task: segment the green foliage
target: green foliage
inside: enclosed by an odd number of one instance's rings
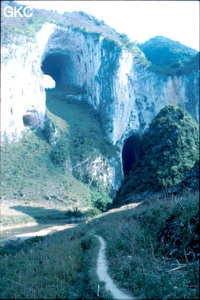
[[[109,261],[108,272],[117,283],[120,288],[124,289],[135,297],[145,299],[199,299],[199,265],[196,259],[190,259],[188,255],[190,250],[189,245],[194,236],[191,222],[199,211],[198,194],[192,194],[188,192],[181,197],[174,197],[158,199],[154,198],[148,201],[119,209],[116,209],[96,217],[85,224],[80,224],[76,227],[44,237],[38,237],[28,240],[24,243],[15,242],[1,248],[0,255],[1,276],[0,285],[0,299],[23,299],[104,299],[109,299],[113,298],[105,290],[105,284],[98,281],[96,267],[99,244],[95,234],[101,235],[106,240],[106,257]],[[177,236],[180,232],[180,225],[184,224],[186,229],[181,236],[181,241],[184,246],[185,256],[181,258],[169,256],[169,250],[160,246],[158,238],[160,231],[173,217],[174,222],[173,234]],[[97,294],[98,284],[100,289],[99,298]]]
[[[105,24],[103,20],[99,21],[101,20],[99,20],[94,16],[88,14],[82,11],[79,11],[79,14],[83,16],[90,21],[94,22],[97,26],[100,26]]]
[[[63,14],[59,14],[58,12],[51,10],[37,9],[33,9],[33,14],[31,18],[6,18],[2,12],[1,40],[2,44],[7,44],[13,42],[13,37],[15,37],[19,34],[25,36],[31,37],[35,37],[36,33],[40,30],[43,24],[47,22],[53,23],[62,27],[66,27],[70,28],[75,31],[79,31],[89,35],[94,34],[98,37],[102,34],[109,37],[114,40],[119,41],[119,37],[115,30],[104,24],[104,21],[100,21],[93,16],[91,16],[83,12],[74,12],[72,13],[66,12]],[[3,1],[2,6],[2,11],[6,5],[10,5],[17,8],[21,6],[25,6],[18,3],[14,1]],[[15,42],[17,44],[17,38]]]
[[[100,185],[90,173],[90,164],[96,159],[100,157],[104,163],[107,159],[116,155],[116,148],[105,138],[99,116],[95,111],[93,107],[84,101],[79,101],[69,98],[65,90],[47,90],[47,99],[48,117],[54,125],[52,131],[56,128],[59,130],[62,143],[57,143],[53,148],[51,157],[54,162],[62,165],[67,158],[72,162],[72,170],[73,174],[78,180],[91,185],[100,191],[101,189]],[[108,186],[108,188],[104,187],[104,193],[110,193],[112,187]],[[106,173],[106,163],[104,169]],[[82,92],[80,89],[76,91]]]
[[[149,62],[144,54],[136,44],[132,42],[131,42],[127,44],[126,43],[126,47],[129,52],[131,52],[134,57],[138,59],[141,64],[146,67],[150,67],[151,65],[151,63]]]
[[[90,164],[97,158],[101,157],[103,162],[116,155],[116,149],[105,137],[98,115],[90,105],[83,101],[77,101],[68,97],[67,91],[59,90],[47,91],[47,120],[43,131],[36,130],[27,131],[22,139],[15,143],[4,143],[2,147],[1,160],[2,182],[2,197],[9,199],[27,199],[31,200],[48,199],[53,196],[56,200],[72,205],[76,204],[80,206],[91,204],[91,196],[89,184],[107,196],[111,190],[110,186],[106,187],[102,190],[101,185],[90,175]],[[84,89],[72,87],[68,92],[72,92],[76,95],[84,92]]]
[[[152,63],[151,70],[162,74],[169,75],[176,75],[181,73],[186,63],[189,63],[192,58],[197,54],[197,51],[179,43],[167,38],[162,36],[158,36],[149,40],[143,44],[139,44],[137,45],[144,53],[148,60]]]
[[[92,206],[93,206],[103,212],[107,211],[109,204],[113,203],[112,202],[112,199],[105,194],[103,194],[94,189],[91,189],[91,202]]]
[[[178,106],[168,105],[160,111],[151,123],[148,130],[143,135],[139,148],[139,156],[138,160],[132,169],[128,177],[124,180],[117,196],[116,201],[120,201],[122,199],[128,194],[132,192],[142,192],[148,190],[152,190],[156,191],[161,189],[165,189],[178,183],[183,180],[187,171],[192,168],[198,158],[199,152],[199,136],[198,125],[187,112]]]
[[[92,218],[100,214],[101,214],[101,210],[97,209],[99,208],[94,207],[92,208],[90,208],[85,211],[84,212],[84,216],[88,218]]]
[[[61,140],[62,141],[57,142],[55,146],[52,147],[52,150],[50,154],[51,160],[52,160],[54,164],[56,164],[60,166],[63,166],[66,161],[68,157],[67,144],[65,141]]]
[[[99,283],[102,299],[109,299],[108,294],[102,284],[98,280],[96,272],[96,263],[99,246],[97,240],[94,236],[93,231],[88,231],[87,225],[81,225],[76,228],[65,230],[61,232],[44,237],[38,237],[22,242],[9,243],[6,247],[1,248],[0,255],[1,276],[0,285],[0,295],[1,299],[68,299],[99,299],[97,296],[97,287]]]
[[[199,56],[199,51],[198,54],[192,58],[189,62],[187,62],[181,70],[180,73],[182,74],[186,74],[191,73],[189,72],[196,70],[196,72],[199,68],[200,57]]]
[[[90,188],[86,185],[74,178],[66,165],[66,170],[57,164],[53,163],[51,157],[53,148],[55,150],[57,146],[51,146],[41,132],[36,134],[34,131],[27,131],[23,138],[19,142],[10,144],[4,143],[1,149],[1,196],[5,199],[21,199],[39,201],[37,200],[55,197],[55,202],[60,201],[69,205],[74,205],[75,203],[79,206],[86,206],[90,201]],[[60,162],[63,161],[62,150],[61,153],[54,151],[56,162]],[[15,223],[19,220],[10,220]],[[22,222],[21,218],[18,222]]]
[[[13,37],[16,37],[18,34],[30,37],[35,37],[36,32],[40,29],[45,22],[51,22],[52,20],[52,12],[48,11],[45,15],[45,10],[39,10],[35,9],[34,8],[32,17],[28,18],[22,18],[18,17],[8,18],[3,15],[5,14],[2,14],[2,27],[1,31],[2,35],[2,44],[7,44],[13,42]],[[23,7],[25,7],[25,5],[18,4],[17,2],[13,1],[3,1],[2,7],[2,11],[6,6],[10,6],[18,8],[22,6]],[[40,11],[41,13],[38,12]]]
[[[194,194],[186,193],[180,197],[171,197],[153,198],[142,203],[132,204],[128,206],[113,210],[94,219],[90,226],[95,227],[97,234],[103,236],[107,243],[106,253],[109,260],[109,271],[114,280],[119,283],[117,285],[124,289],[135,297],[141,299],[198,299],[199,295],[199,289],[198,258],[194,259],[189,258],[190,248],[189,244],[194,237],[190,221],[195,217],[199,210],[198,199],[198,193]],[[186,256],[183,255],[181,259],[177,256],[173,257],[169,255],[170,249],[161,249],[158,240],[159,232],[173,215],[175,221],[173,229],[173,235],[178,235],[181,226],[186,226],[186,230],[182,232],[180,243],[184,244]],[[198,240],[196,246],[198,245]]]
[[[92,106],[84,101],[78,101],[74,99],[68,98],[64,90],[59,91],[51,89],[46,91],[47,93],[47,103],[48,113],[49,117],[55,125],[61,132],[66,131],[63,133],[69,136],[64,138],[70,143],[69,148],[70,155],[75,163],[80,163],[84,159],[88,158],[89,155],[92,158],[97,157],[101,155],[109,157],[115,155],[115,148],[104,136],[99,116],[96,112]]]
[[[66,216],[71,218],[72,217],[76,218],[80,218],[84,216],[84,214],[76,207],[74,207],[73,210],[67,210],[67,212],[65,214]]]
[[[62,233],[58,236],[55,235],[45,239],[45,242],[40,241],[25,247],[25,251],[22,250],[12,255],[1,257],[1,278],[0,287],[1,299],[11,299],[14,297],[17,299],[42,299],[46,298],[51,299],[63,298],[68,298],[70,292],[71,286],[78,277],[78,274],[81,268],[83,256],[83,251],[81,246],[80,235],[74,234],[69,232],[67,235]]]

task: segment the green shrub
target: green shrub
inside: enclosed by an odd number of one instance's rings
[[[84,214],[76,207],[74,208],[72,209],[74,210],[66,210],[68,211],[64,214],[68,217],[71,217],[80,218],[84,216]]]
[[[96,216],[100,214],[101,214],[101,210],[97,209],[99,208],[94,207],[89,209],[88,208],[85,212],[84,210],[84,216],[88,218],[88,217],[91,218]]]
[[[109,263],[109,271],[113,279],[117,281],[119,286],[124,289],[138,299],[199,299],[199,286],[198,257],[191,259],[189,255],[190,249],[189,242],[195,238],[194,229],[192,223],[199,210],[199,206],[198,193],[192,193],[188,192],[178,197],[163,197],[159,199],[155,196],[148,201],[135,205],[115,209],[102,215],[91,222],[96,231],[99,235],[103,236],[107,243],[106,252]],[[173,248],[169,248],[161,253],[158,237],[161,229],[166,225],[171,217],[174,216],[174,225],[168,240],[173,240],[173,236],[178,236],[180,225],[186,225],[187,231],[183,231],[180,240],[185,247],[185,252],[188,258],[184,257],[181,259],[167,255]]]
[[[105,194],[102,194],[96,190],[92,189],[91,192],[91,202],[92,206],[93,206],[103,212],[107,210],[108,208],[108,206],[111,202],[112,204],[112,199]]]
[[[53,146],[52,150],[50,154],[51,159],[53,163],[61,166],[65,163],[68,157],[68,151],[66,142],[61,140],[54,146]]]
[[[197,53],[197,51],[182,44],[162,36],[157,36],[153,38],[142,44],[137,45],[144,53],[147,58],[152,64],[151,69],[152,71],[166,75],[179,75],[184,67],[184,65],[188,63]],[[196,60],[196,65],[198,68],[198,63]]]
[[[199,154],[199,142],[198,125],[184,109],[174,105],[168,105],[160,111],[160,112],[151,123],[148,130],[144,134],[139,146],[139,156],[138,161],[134,164],[128,177],[124,181],[118,193],[116,200],[124,198],[124,196],[132,192],[143,192],[147,190],[151,190],[156,191],[167,188],[176,184],[183,180],[186,173],[188,171],[194,166]]]

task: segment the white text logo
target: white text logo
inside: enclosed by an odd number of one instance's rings
[[[6,6],[4,9],[4,16],[9,18],[14,17],[26,17],[28,18],[32,16],[33,14],[32,12],[32,8],[27,6],[28,7],[21,7],[17,8],[15,7]]]

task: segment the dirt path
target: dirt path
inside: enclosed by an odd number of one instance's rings
[[[112,295],[114,299],[121,300],[119,299],[126,300],[132,300],[137,298],[135,298],[130,296],[125,293],[118,288],[109,275],[107,269],[108,271],[108,265],[106,259],[105,252],[106,244],[105,240],[101,237],[96,235],[96,236],[99,240],[100,244],[100,248],[97,261],[97,274],[99,278],[100,281],[104,281],[106,283],[106,287],[107,291],[111,292]]]

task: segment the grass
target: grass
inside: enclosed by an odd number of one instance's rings
[[[73,205],[74,203],[85,204],[90,195],[89,188],[77,180],[69,173],[66,180],[66,174],[61,167],[53,164],[50,157],[51,149],[50,145],[33,131],[27,131],[24,136],[19,142],[11,144],[5,144],[2,146],[1,159],[1,169],[2,173],[1,177],[2,185],[2,189],[1,196],[6,199],[22,199],[30,201],[36,201],[53,198],[57,201]]]
[[[60,143],[62,143],[64,151],[60,152],[60,144],[55,145],[52,150],[53,159],[59,160],[61,157],[61,163],[63,158],[67,157],[73,176],[84,183],[96,189],[102,194],[106,196],[112,192],[111,184],[108,177],[106,182],[102,182],[101,175],[106,173],[110,167],[108,160],[111,158],[116,157],[116,149],[105,137],[100,119],[93,107],[84,101],[75,100],[71,94],[72,90],[66,89],[59,90],[53,89],[47,89],[47,115],[50,120],[59,131],[60,133]],[[73,93],[80,93],[80,91],[74,88]],[[96,168],[98,168],[97,176],[92,174],[96,172]],[[98,161],[97,165],[95,167],[95,161]]]
[[[59,298],[64,299],[98,299],[97,294],[98,283],[97,276],[94,272],[98,248],[98,244],[96,240],[92,238],[91,234],[86,234],[86,229],[83,224],[78,230],[70,230],[49,236],[45,238],[36,238],[28,240],[22,245],[11,244],[5,247],[1,252],[1,278],[0,289],[1,299],[55,299]],[[100,283],[102,298],[108,300],[104,287]]]
[[[95,190],[102,199],[106,198],[110,201],[108,196],[111,191],[111,186],[108,182],[101,184],[99,178],[92,174],[92,168],[98,167],[98,175],[106,173],[109,166],[108,160],[115,155],[115,147],[105,139],[99,118],[95,111],[87,104],[74,100],[64,99],[63,91],[47,90],[47,111],[48,121],[44,130],[26,130],[22,139],[15,143],[10,144],[5,142],[2,146],[1,157],[1,175],[2,189],[1,194],[2,198],[10,200],[38,201],[51,200],[57,203],[61,203],[66,206],[76,206],[80,207],[89,206],[95,206]],[[54,133],[55,127],[59,132],[57,140]],[[93,163],[97,159],[99,161],[97,166]]]
[[[42,224],[54,222],[56,221],[57,222],[61,220],[66,220],[66,210],[65,206],[61,206],[55,210],[55,206],[50,208],[50,204],[44,202],[41,206],[40,203],[35,204],[33,203],[26,204],[22,201],[17,201],[16,203],[8,204],[2,204],[1,209],[1,219],[0,224],[4,227],[14,227],[20,225],[24,226],[22,225],[29,223]]]
[[[187,254],[190,240],[194,237],[195,229],[192,225],[191,221],[196,215],[198,211],[198,195],[186,192],[182,198],[176,197],[161,199],[150,199],[142,203],[129,205],[121,208],[111,210],[91,220],[86,224],[81,224],[75,228],[66,230],[46,237],[26,241],[23,245],[11,245],[1,249],[1,286],[0,291],[2,299],[29,299],[61,298],[72,299],[98,299],[97,294],[98,284],[100,284],[100,299],[107,299],[112,297],[105,292],[104,284],[98,282],[96,271],[96,264],[99,245],[94,235],[98,234],[104,237],[107,243],[106,253],[109,266],[109,272],[121,288],[125,289],[140,299],[198,299],[198,285],[199,281],[197,257],[192,258]],[[181,242],[185,249],[181,249],[177,255],[170,255],[167,244],[159,245],[159,232],[173,220],[173,235],[179,234],[180,224],[184,224],[185,231],[181,237]],[[181,251],[185,254],[182,258]]]
[[[49,224],[60,223],[75,221],[75,220],[80,221],[80,217],[83,221],[86,218],[90,218],[100,214],[102,211],[94,207],[82,207],[74,206],[72,207],[57,203],[50,201],[44,201],[46,200],[38,202],[33,203],[33,202],[16,201],[1,204],[1,219],[0,223],[3,229],[4,228],[8,227],[12,228],[21,227],[28,225],[30,226],[40,224]]]
[[[198,195],[185,194],[184,198],[151,199],[147,202],[139,205],[133,209],[109,212],[95,219],[92,224],[96,229],[97,233],[103,236],[108,243],[107,254],[110,271],[114,279],[125,289],[140,299],[198,299],[199,284],[198,271],[198,258],[190,258],[190,240],[197,238],[196,245],[198,248],[198,234],[196,235],[195,230],[189,221],[196,216],[199,210],[198,203]],[[174,217],[173,228],[171,235],[171,243],[160,245],[159,234],[173,216]],[[180,247],[175,254],[171,254],[178,246],[173,244],[173,240],[180,236],[181,243]],[[184,230],[180,228],[184,224]]]
[[[75,160],[82,158],[83,159],[87,157],[89,153],[94,155],[95,159],[98,155],[103,155],[108,157],[112,157],[115,153],[115,149],[113,145],[106,140],[104,136],[100,119],[98,115],[93,108],[93,107],[84,101],[79,101],[69,98],[66,94],[65,90],[59,91],[55,89],[47,89],[47,99],[48,117],[53,121],[60,131],[63,131],[66,135],[69,141],[67,142],[71,143],[71,154]]]

